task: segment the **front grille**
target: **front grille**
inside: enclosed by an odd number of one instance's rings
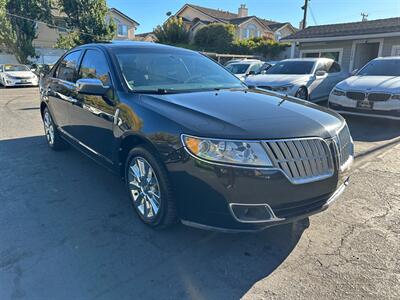
[[[346,92],[346,94],[347,98],[355,100],[364,100],[366,96],[365,93],[361,92],[360,92],[348,91],[350,92]]]
[[[324,140],[316,138],[306,138],[302,139],[278,140],[264,142],[265,147],[272,162],[275,167],[281,169],[285,174],[293,183],[298,184],[320,180],[332,176],[334,171],[332,153]]]
[[[308,199],[306,200],[283,204],[273,207],[273,211],[278,218],[285,218],[285,219],[307,214],[320,210],[326,204],[330,197],[331,197],[332,193],[328,193],[317,197]]]
[[[391,94],[385,93],[370,93],[368,96],[368,100],[373,101],[388,101],[391,96]]]
[[[339,155],[339,163],[342,168],[349,160],[349,159],[353,157],[354,153],[354,148],[352,140],[348,126],[346,125],[339,131],[338,136],[338,142],[337,140]]]

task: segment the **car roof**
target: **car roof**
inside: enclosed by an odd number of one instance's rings
[[[373,59],[376,60],[400,60],[400,56],[390,56],[386,57],[380,57]]]
[[[151,42],[133,41],[115,41],[111,42],[91,43],[79,46],[73,49],[84,49],[88,47],[93,47],[109,49],[141,49],[146,50],[146,49],[150,50],[155,49],[163,50],[171,52],[182,52],[182,51],[190,53],[196,53],[198,52],[187,49],[156,43]]]
[[[316,61],[326,60],[333,61],[333,59],[327,58],[295,58],[291,59],[286,59],[282,61],[305,61],[318,62]]]

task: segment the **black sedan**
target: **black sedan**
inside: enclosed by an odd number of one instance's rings
[[[71,144],[95,160],[118,173],[124,180],[135,210],[142,221],[153,227],[161,228],[179,221],[185,224],[210,229],[230,231],[253,231],[303,218],[323,210],[342,193],[348,182],[348,171],[353,158],[353,142],[344,119],[332,111],[298,99],[248,87],[218,64],[197,52],[153,43],[127,43],[91,44],[72,49],[59,60],[42,82],[41,91],[41,112],[48,144],[53,150],[60,150]]]

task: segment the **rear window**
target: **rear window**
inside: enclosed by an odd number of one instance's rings
[[[314,61],[283,61],[276,64],[266,71],[267,74],[294,74],[292,75],[299,74],[311,74],[314,65]]]
[[[247,69],[249,68],[249,64],[231,64],[225,67],[232,73],[235,74],[242,74],[246,73]]]

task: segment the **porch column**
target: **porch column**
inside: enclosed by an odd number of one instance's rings
[[[291,58],[295,58],[296,43],[294,42],[292,42],[291,45],[291,49],[290,56]]]

